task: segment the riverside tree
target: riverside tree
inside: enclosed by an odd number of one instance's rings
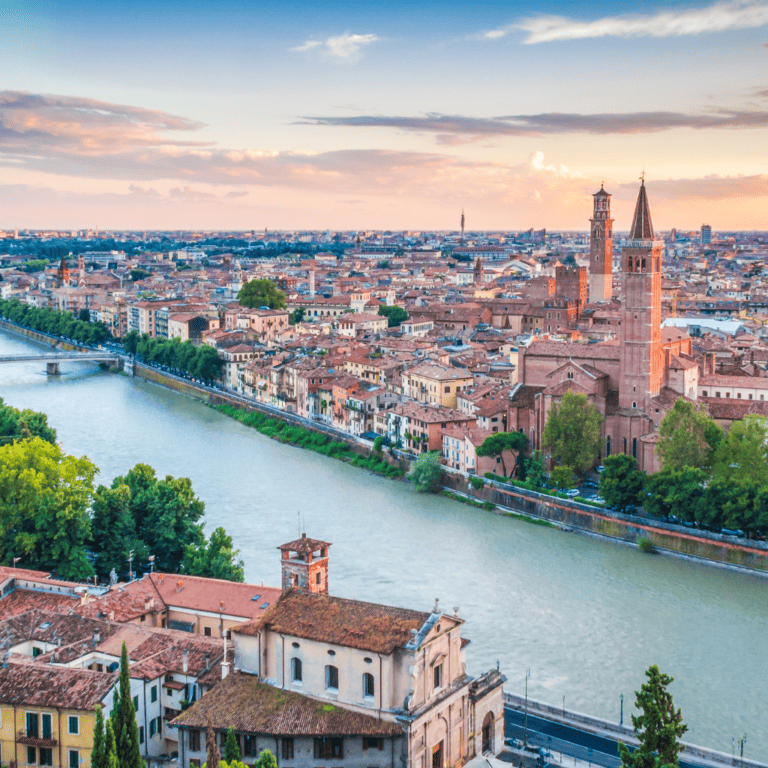
[[[660,672],[658,666],[653,665],[644,673],[648,679],[636,693],[636,706],[641,712],[640,716],[631,715],[634,732],[640,743],[634,753],[620,741],[619,750],[622,768],[674,768],[679,765],[678,759],[682,746],[678,739],[687,731],[687,727],[683,722],[680,709],[675,709],[671,695],[666,688],[675,680],[670,676]]]
[[[40,438],[52,444],[56,443],[56,431],[49,425],[45,414],[28,409],[20,410],[8,405],[0,397],[0,443],[4,444],[9,442],[36,437]]]
[[[764,486],[768,486],[768,418],[757,414],[748,414],[741,420],[735,421],[731,426],[726,436],[720,442],[714,454],[713,469],[713,476],[737,482],[748,481]]]
[[[663,468],[678,469],[685,467],[695,467],[709,471],[712,465],[714,454],[724,435],[723,430],[707,415],[706,406],[702,403],[697,404],[681,399],[676,400],[674,407],[666,413],[659,426],[659,440],[655,450],[661,460]]]
[[[476,450],[477,456],[485,456],[498,457],[502,466],[503,474],[510,477],[514,475],[519,462],[519,457],[528,445],[528,439],[523,432],[513,431],[515,432],[502,432],[489,435],[480,446]],[[515,462],[509,474],[507,472],[504,456],[504,451],[509,451],[513,453],[513,457]]]
[[[602,496],[608,506],[616,508],[619,512],[625,512],[642,503],[645,480],[645,473],[638,469],[637,460],[633,457],[623,454],[605,457],[603,462],[605,469],[601,474],[599,488]]]
[[[588,402],[586,395],[568,391],[563,395],[560,407],[552,405],[542,437],[542,445],[550,450],[554,460],[558,463],[567,465],[580,475],[592,467],[598,458],[602,441],[601,430],[604,419],[595,406]]]
[[[211,535],[209,541],[204,541],[198,544],[189,544],[185,551],[181,571],[187,574],[239,582],[244,582],[244,563],[239,557],[240,551],[234,549],[232,539],[223,528],[217,527]]]
[[[439,451],[431,451],[421,454],[417,457],[409,474],[408,478],[414,485],[419,492],[426,492],[437,493],[440,487],[443,474],[443,469],[439,462],[440,456]]]

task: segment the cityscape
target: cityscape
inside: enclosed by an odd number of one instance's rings
[[[598,6],[585,3],[439,5],[428,0],[371,8],[347,2],[208,6],[22,3],[4,9],[6,81],[0,100],[0,765],[23,768],[768,768],[766,635],[768,631],[768,175],[765,152],[768,8],[755,1]]]

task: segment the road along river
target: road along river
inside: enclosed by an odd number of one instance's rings
[[[46,411],[66,452],[90,457],[102,470],[98,480],[105,485],[140,461],[154,466],[159,475],[190,476],[197,495],[205,502],[208,531],[221,524],[232,535],[245,563],[247,581],[279,585],[278,545],[297,536],[297,512],[308,535],[331,541],[330,582],[332,594],[429,610],[437,597],[446,611],[458,606],[467,623],[469,671],[473,674],[500,662],[510,692],[523,693],[526,668],[531,670],[527,692],[535,699],[598,716],[618,721],[621,693],[625,698],[625,723],[646,668],[653,663],[676,678],[671,691],[689,726],[688,741],[730,753],[732,740],[749,734],[745,756],[766,760],[768,745],[768,579],[666,556],[643,555],[635,547],[501,517],[439,497],[416,494],[409,484],[382,479],[332,459],[278,443],[183,396],[137,379],[102,372],[92,363],[61,363],[62,377],[47,377],[40,362],[0,366],[0,397],[13,406]],[[0,333],[0,355],[31,354],[41,346]]]

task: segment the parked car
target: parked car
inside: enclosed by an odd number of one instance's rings
[[[605,467],[602,465],[600,465],[596,467],[596,472],[601,473],[605,470]]]
[[[594,503],[603,504],[605,503],[604,499],[598,494],[592,494],[588,496],[587,495],[586,500]]]
[[[565,495],[574,498],[580,495],[580,491],[577,489],[569,489],[565,491],[564,490]]]
[[[722,534],[730,536],[735,536],[740,538],[744,538],[745,534],[742,530],[738,529],[737,530],[722,528],[721,531]]]

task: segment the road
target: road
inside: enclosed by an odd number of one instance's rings
[[[553,753],[555,760],[561,754],[575,759],[574,764],[602,766],[606,768],[617,768],[621,763],[616,740],[529,714],[527,718],[527,744],[542,747]],[[505,725],[506,737],[524,741],[525,717],[523,712],[505,707]],[[700,768],[705,764],[679,759],[679,768]]]

